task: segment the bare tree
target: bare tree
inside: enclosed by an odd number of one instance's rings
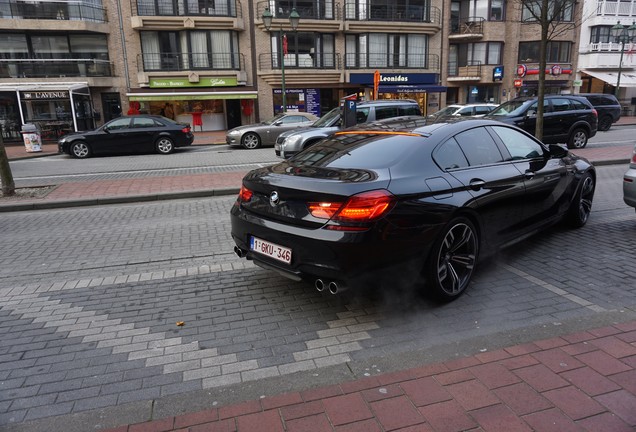
[[[580,24],[580,20],[574,18],[576,0],[518,0],[521,10],[521,19],[522,23],[530,24],[539,26],[540,30],[539,61],[539,74],[537,99],[537,115],[535,136],[541,140],[543,136],[543,123],[546,71],[547,59],[546,59],[548,43],[576,28]],[[579,12],[578,16],[582,16]]]
[[[3,196],[10,196],[15,195],[15,185],[12,173],[10,167],[8,157],[5,148],[3,138],[1,133],[0,135],[0,181],[2,185],[2,192]]]

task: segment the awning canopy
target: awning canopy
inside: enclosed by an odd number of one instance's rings
[[[601,72],[595,71],[583,70],[584,73],[591,76],[601,80],[613,86],[617,85],[618,72]],[[621,72],[620,83],[620,87],[636,87],[636,74],[631,71],[627,72]]]
[[[380,85],[378,89],[378,93],[422,93],[443,92],[447,92],[447,87],[443,86],[432,85],[422,84],[414,84],[412,85]]]
[[[153,101],[176,100],[200,100],[223,99],[258,99],[257,91],[235,91],[233,92],[167,92],[159,93],[155,92],[141,93],[127,93],[126,96],[132,101]]]

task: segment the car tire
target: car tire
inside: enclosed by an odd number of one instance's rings
[[[579,228],[585,225],[590,216],[595,188],[595,180],[590,172],[584,174],[584,175],[579,182],[576,193],[566,216],[566,222],[574,228]]]
[[[70,149],[70,154],[74,157],[78,159],[82,159],[90,157],[93,153],[87,143],[83,141],[78,141],[71,144]]]
[[[260,137],[256,133],[250,132],[249,132],[245,134],[244,135],[241,140],[241,144],[244,148],[249,149],[255,149],[260,147],[261,143]]]
[[[579,149],[584,148],[587,144],[588,138],[588,134],[585,130],[581,128],[576,128],[571,134],[568,141],[567,147],[570,149]]]
[[[156,142],[155,146],[157,153],[166,155],[172,153],[174,150],[174,144],[172,140],[168,137],[160,137]]]
[[[470,283],[474,271],[476,267],[480,245],[479,236],[474,224],[468,219],[464,217],[459,217],[454,219],[445,227],[440,236],[435,242],[429,256],[427,263],[426,279],[428,292],[435,298],[445,302],[455,300],[464,292]]]
[[[598,123],[598,130],[601,131],[605,131],[609,130],[613,122],[613,118],[609,115],[606,115],[599,118]]]

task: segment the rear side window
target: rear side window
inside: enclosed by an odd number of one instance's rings
[[[484,114],[486,114],[490,112],[492,108],[490,107],[486,107],[479,106],[475,107],[475,114],[479,115]]]
[[[579,110],[584,110],[589,109],[591,108],[584,103],[580,101],[576,100],[573,100],[571,101],[574,109]]]
[[[471,166],[477,166],[495,163],[502,162],[503,158],[495,142],[489,133],[482,127],[477,127],[460,133],[455,136],[456,140]]]
[[[418,105],[414,105],[400,106],[399,109],[399,115],[402,116],[417,115],[421,115],[421,111]]]
[[[356,113],[356,119],[357,123],[363,123],[367,122],[369,113],[369,108],[357,108]]]
[[[396,117],[398,116],[398,107],[396,106],[391,106],[389,107],[376,107],[375,110],[375,120],[379,120]]]
[[[155,127],[156,125],[154,120],[150,118],[146,118],[134,117],[133,119],[133,123],[132,127],[135,128],[146,128]]]
[[[569,111],[570,109],[570,102],[568,99],[560,98],[553,98],[552,101],[553,112],[560,112]]]
[[[440,168],[445,171],[460,168],[468,167],[468,161],[454,138],[450,138],[436,149],[433,154],[433,158]]]

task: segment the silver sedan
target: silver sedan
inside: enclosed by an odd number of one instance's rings
[[[226,135],[226,144],[233,146],[242,146],[247,149],[254,149],[266,145],[273,146],[278,136],[282,133],[297,128],[309,126],[319,118],[312,114],[303,112],[285,112],[277,115],[271,119],[260,123],[240,126],[229,130]]]
[[[636,146],[635,146],[630,163],[628,171],[624,175],[623,187],[624,197],[624,202],[628,205],[636,208]]]

